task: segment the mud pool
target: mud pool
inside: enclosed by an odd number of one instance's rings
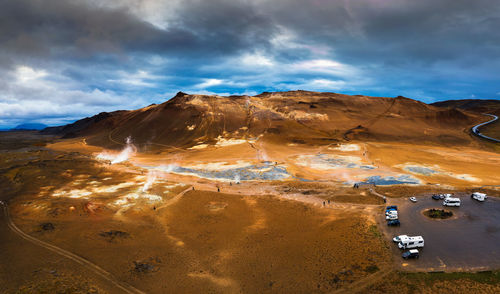
[[[410,172],[424,175],[428,176],[433,174],[437,174],[438,172],[430,168],[421,166],[406,166],[404,169]]]
[[[148,166],[140,166],[147,169],[154,169],[169,173],[174,173],[176,174],[193,176],[221,181],[232,181],[236,182],[243,181],[256,181],[261,180],[265,181],[280,180],[291,177],[285,166],[276,165],[272,162],[265,161],[259,164],[248,164],[250,165],[231,168],[227,168],[219,170],[198,168],[186,167],[176,165],[158,166],[160,167]]]
[[[367,178],[363,183],[369,184],[373,184],[381,186],[388,185],[409,184],[420,184],[420,180],[417,179],[409,175],[401,175],[397,177],[391,176],[382,177],[380,176],[372,176]]]
[[[297,160],[297,164],[301,166],[307,166],[315,169],[324,170],[342,168],[355,168],[371,170],[377,167],[370,165],[366,165],[360,164],[361,160],[359,157],[351,156],[332,155],[326,154],[318,154],[316,155],[304,155],[298,156]]]

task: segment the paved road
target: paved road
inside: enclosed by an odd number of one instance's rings
[[[3,206],[3,211],[4,217],[2,218],[6,223],[9,229],[24,239],[34,244],[42,247],[76,262],[84,266],[114,285],[116,287],[126,293],[132,294],[137,293],[141,294],[145,292],[143,292],[126,283],[116,280],[111,274],[100,267],[85,259],[81,257],[70,252],[53,245],[45,242],[36,238],[25,233],[17,227],[10,217],[9,211],[6,203],[0,200],[0,206]]]
[[[482,203],[472,199],[468,195],[462,194],[458,196],[462,202],[461,207],[446,207],[456,215],[448,220],[436,220],[430,219],[423,215],[422,211],[429,208],[443,208],[442,201],[432,200],[429,195],[418,197],[418,203],[412,203],[407,199],[391,199],[390,205],[398,205],[401,227],[388,227],[382,215],[379,220],[382,230],[388,239],[400,234],[415,235],[423,235],[425,242],[425,247],[421,251],[421,259],[405,261],[401,257],[402,250],[398,249],[396,244],[391,241],[395,261],[402,270],[432,271],[475,271],[500,268],[500,199],[490,197]]]
[[[478,136],[483,138],[489,140],[499,143],[500,143],[500,139],[498,139],[486,136],[481,133],[480,134],[479,127],[483,126],[494,122],[498,120],[498,116],[497,116],[490,114],[484,114],[493,117],[493,119],[491,120],[477,125],[472,128],[472,132]]]

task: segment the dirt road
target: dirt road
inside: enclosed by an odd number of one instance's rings
[[[40,240],[25,233],[16,226],[10,217],[10,216],[7,204],[0,200],[0,204],[3,208],[4,217],[2,218],[6,223],[10,230],[24,239],[34,244],[49,250],[67,258],[74,261],[90,270],[106,280],[125,293],[131,293],[129,294],[140,293],[146,293],[141,291],[126,283],[119,281],[111,275],[111,274],[100,267],[85,259],[81,257],[63,249]]]

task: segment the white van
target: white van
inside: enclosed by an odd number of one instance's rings
[[[482,202],[486,200],[487,199],[487,195],[485,193],[475,192],[471,194],[471,197],[474,199]]]
[[[399,248],[402,249],[417,248],[424,247],[424,240],[422,236],[415,236],[411,237],[402,237],[399,242],[398,245]]]
[[[455,206],[459,207],[461,203],[460,199],[458,198],[453,198],[449,197],[444,199],[443,204],[445,206]]]

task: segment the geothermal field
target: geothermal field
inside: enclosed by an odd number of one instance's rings
[[[136,110],[102,113],[65,126],[33,131],[0,133],[0,197],[2,201],[0,257],[0,293],[386,293],[499,293],[500,248],[500,145],[473,134],[470,128],[490,119],[481,112],[452,105],[430,105],[404,97],[386,98],[297,91],[249,96],[217,96],[178,94],[167,102]],[[418,259],[404,260],[391,239],[400,234],[423,235],[426,245]],[[429,207],[441,208],[443,200],[431,200],[432,194],[452,194],[462,200],[462,207],[450,207],[455,216],[446,220],[429,220],[421,213]],[[384,212],[387,205],[398,205],[401,223],[397,228],[387,227]],[[499,123],[483,126],[481,132],[492,136],[498,135]],[[489,196],[483,204],[469,198],[472,192],[483,192]],[[488,109],[489,113],[498,114],[499,108]],[[408,197],[416,197],[417,203],[409,202]]]

